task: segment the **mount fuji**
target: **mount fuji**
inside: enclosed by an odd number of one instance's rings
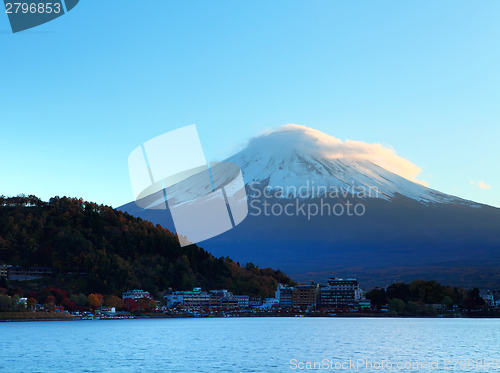
[[[314,195],[312,187],[322,190],[363,190],[372,197],[390,200],[398,194],[425,203],[453,203],[473,206],[477,204],[427,188],[415,178],[421,169],[397,155],[391,150],[381,146],[351,141],[343,142],[331,136],[304,126],[287,125],[274,132],[252,139],[246,149],[226,160],[240,165],[247,185],[254,183],[264,184],[271,189],[284,189],[290,191],[306,186],[310,190],[300,195],[310,197]]]
[[[252,262],[260,266],[270,266],[281,269],[298,281],[321,281],[333,275],[358,277],[366,286],[418,279],[431,279],[454,285],[500,287],[500,209],[459,198],[426,187],[424,182],[417,179],[421,169],[382,145],[348,140],[344,142],[312,128],[296,125],[287,125],[252,139],[246,148],[226,160],[240,166],[246,184],[250,214],[243,222],[228,232],[200,244],[215,255],[229,256],[243,263]],[[132,202],[118,209],[175,230],[169,212],[142,209]]]

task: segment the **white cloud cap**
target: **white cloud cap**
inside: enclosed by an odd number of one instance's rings
[[[297,141],[300,141],[304,151],[310,153],[316,152],[321,156],[328,159],[340,159],[345,158],[359,160],[368,160],[389,171],[416,183],[427,186],[427,182],[416,179],[422,170],[418,166],[398,155],[394,150],[377,143],[371,144],[360,141],[349,140],[343,141],[320,131],[303,125],[292,124],[288,124],[278,128],[276,132],[282,132],[293,131],[297,132]]]

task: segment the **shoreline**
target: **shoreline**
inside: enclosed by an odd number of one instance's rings
[[[500,316],[462,316],[428,316],[396,315],[374,314],[338,314],[334,315],[328,314],[315,314],[311,315],[301,314],[288,314],[284,315],[279,313],[273,314],[272,313],[259,315],[243,314],[220,315],[204,316],[182,315],[135,315],[119,317],[95,317],[91,319],[71,316],[66,314],[59,316],[49,315],[51,316],[34,317],[31,314],[30,317],[15,317],[3,318],[0,312],[0,323],[23,322],[56,321],[110,321],[156,319],[200,319],[223,318],[373,318],[396,319],[500,319]]]

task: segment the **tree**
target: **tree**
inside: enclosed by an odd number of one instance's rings
[[[43,279],[48,287],[31,297],[36,298],[43,304],[48,295],[54,296],[58,305],[63,303],[69,289],[72,294],[86,294],[82,300],[71,295],[70,300],[81,308],[87,307],[87,297],[89,293],[118,294],[127,289],[143,288],[153,293],[172,287],[177,290],[191,290],[194,285],[209,289],[226,288],[236,293],[243,293],[253,296],[270,297],[275,290],[277,281],[288,284],[293,283],[284,273],[270,269],[261,269],[250,263],[246,269],[239,264],[227,258],[217,258],[195,245],[180,247],[175,235],[162,227],[105,206],[77,199],[56,196],[46,203],[33,196],[1,197],[0,208],[0,256],[3,263],[26,267],[36,266],[53,268],[53,276]],[[0,289],[12,283],[1,280]],[[31,284],[23,284],[23,290],[32,290]]]
[[[8,309],[10,305],[10,296],[2,294],[0,294],[0,310],[8,310]]]
[[[366,298],[370,300],[371,304],[379,309],[386,305],[387,303],[387,297],[386,292],[384,289],[376,288],[366,293]]]
[[[155,310],[157,306],[157,302],[153,299],[150,299],[148,302],[149,309],[151,310]]]
[[[411,297],[410,287],[408,284],[402,283],[397,283],[390,285],[387,289],[387,298],[392,299],[396,298],[402,300],[403,302],[407,302]]]
[[[404,301],[400,299],[396,298],[394,298],[390,300],[388,305],[390,310],[399,314],[403,312],[406,306]]]
[[[141,298],[137,300],[137,306],[138,310],[143,311],[149,311],[148,298]]]
[[[65,310],[74,311],[78,308],[76,304],[70,299],[69,298],[65,298],[62,302],[61,304],[64,308]]]
[[[35,308],[37,303],[36,299],[32,297],[29,297],[27,301],[27,306],[28,310],[34,311]]]
[[[55,304],[56,300],[54,296],[50,295],[46,297],[45,304],[44,303],[45,308],[49,310],[50,311],[54,311],[55,309]]]
[[[441,304],[447,309],[449,309],[453,304],[453,300],[452,298],[448,296],[444,296],[442,300],[441,299]]]
[[[11,298],[10,300],[10,304],[11,308],[17,309],[15,308],[17,308],[20,301],[20,298],[18,294],[14,294]]]
[[[89,295],[87,300],[91,308],[95,310],[101,307],[103,298],[101,294],[93,293]]]
[[[123,303],[122,299],[114,295],[106,297],[105,296],[104,302],[104,306],[109,307],[113,307],[118,310],[119,309],[121,310],[123,307]]]
[[[70,300],[77,306],[81,308],[86,307],[88,302],[88,298],[85,294],[81,293],[79,294],[74,294],[70,296]]]
[[[413,301],[409,301],[406,308],[407,312],[412,315],[416,315],[420,313],[422,310],[422,305],[421,305],[418,303]]]
[[[468,291],[464,304],[467,309],[474,309],[479,308],[485,305],[485,301],[480,297],[480,293],[478,289],[477,288],[473,288],[473,289]]]
[[[437,315],[437,311],[434,307],[433,305],[429,304],[425,307],[424,311],[424,315],[429,316],[433,316]]]
[[[136,311],[138,309],[138,305],[136,301],[134,299],[130,298],[126,298],[123,302],[123,309],[127,311],[132,312]]]

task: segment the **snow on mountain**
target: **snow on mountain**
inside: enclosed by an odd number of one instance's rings
[[[379,144],[371,144],[348,140],[344,142],[317,130],[297,125],[287,125],[276,130],[252,139],[246,148],[225,161],[238,164],[241,168],[246,185],[258,183],[272,190],[284,190],[284,197],[313,197],[325,191],[329,192],[355,191],[359,196],[380,198],[388,200],[400,195],[425,203],[449,203],[479,206],[473,202],[439,192],[424,186],[425,182],[416,179],[421,169],[396,154],[392,149],[386,148]]]
[[[240,166],[249,196],[249,213],[245,220],[232,229],[203,242],[203,247],[216,256],[229,256],[241,263],[255,263],[262,267],[279,268],[301,282],[320,281],[333,273],[355,277],[369,285],[426,278],[461,286],[480,285],[486,287],[496,287],[500,282],[500,240],[499,231],[500,209],[474,203],[427,188],[418,178],[420,171],[418,167],[382,145],[351,141],[342,141],[313,129],[301,126],[287,125],[277,130],[252,139],[246,148],[226,160]],[[260,183],[260,192],[264,187],[285,192],[285,199],[294,197],[286,190],[299,192],[295,200],[272,200],[273,205],[312,206],[318,201],[302,195],[301,186],[312,192],[323,186],[329,190],[378,190],[378,193],[368,193],[362,202],[366,213],[359,215],[320,213],[311,218],[297,208],[295,213],[266,213],[256,208],[264,205],[251,203],[262,201],[251,185],[255,182]],[[211,165],[210,178],[206,169],[165,190],[169,203],[181,203],[207,194],[215,186],[226,186],[233,172],[218,172],[216,166]],[[175,231],[172,215],[161,210],[145,209],[132,202],[119,209]],[[327,201],[331,207],[338,202],[346,202],[340,192],[341,200]],[[347,192],[346,199],[351,200],[351,195]],[[162,193],[158,201],[164,201]]]

